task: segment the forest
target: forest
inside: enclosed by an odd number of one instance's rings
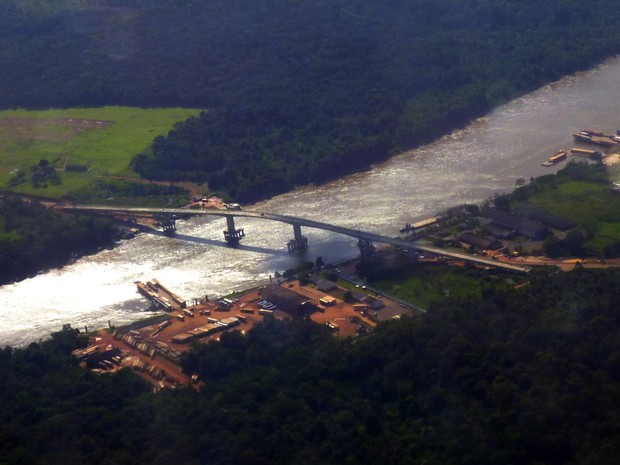
[[[34,274],[43,269],[62,266],[71,260],[83,255],[95,252],[114,243],[114,232],[112,224],[107,220],[90,217],[61,216],[36,202],[27,202],[9,195],[0,198],[0,284],[22,279]]]
[[[208,182],[211,189],[246,203],[310,183],[319,183],[352,171],[364,169],[394,153],[431,140],[475,118],[500,103],[563,76],[587,68],[620,51],[617,5],[610,0],[547,2],[534,1],[444,0],[313,0],[305,2],[235,0],[231,1],[181,2],[174,0],[60,0],[43,7],[33,0],[9,0],[0,4],[0,67],[0,108],[102,105],[185,106],[206,110],[153,142],[152,149],[137,156],[132,166],[143,178]]]
[[[197,373],[206,385],[198,392],[190,388],[152,394],[147,384],[127,370],[117,375],[97,375],[78,367],[69,351],[84,343],[83,335],[69,328],[53,335],[50,340],[19,349],[6,348],[0,352],[0,464],[170,464],[368,464],[373,463],[458,465],[546,464],[615,465],[620,449],[620,322],[616,303],[620,297],[620,269],[590,270],[579,268],[569,274],[546,270],[534,271],[526,287],[481,276],[486,283],[482,295],[472,299],[447,297],[432,305],[425,316],[382,323],[373,334],[355,341],[338,339],[308,320],[266,320],[244,336],[236,331],[186,354],[182,362],[187,373]]]
[[[305,320],[277,321],[269,318],[246,335],[234,332],[184,355],[181,366],[206,384],[199,392],[189,388],[153,394],[149,385],[127,369],[114,376],[101,376],[81,368],[69,353],[86,342],[83,334],[68,328],[28,347],[0,349],[0,465],[67,464],[281,464],[570,465],[616,465],[620,451],[620,364],[620,269],[585,270],[578,266],[570,274],[551,269],[532,271],[529,283],[517,286],[485,276],[475,297],[447,297],[433,303],[425,316],[381,323],[374,334],[353,341],[336,339],[323,328]],[[240,201],[253,201],[309,182],[316,183],[365,167],[395,152],[426,142],[480,115],[497,104],[564,75],[589,67],[620,51],[617,5],[610,0],[546,2],[531,0],[392,0],[230,1],[125,0],[7,0],[0,3],[0,108],[118,105],[201,107],[204,113],[179,124],[165,137],[154,139],[152,150],[137,156],[132,167],[147,179],[207,181],[210,187]],[[0,201],[0,283],[26,276],[44,267],[63,265],[79,250],[95,250],[111,240],[111,225],[97,219],[60,217],[39,206],[5,196]],[[540,180],[519,193],[527,198],[548,187]],[[128,186],[105,184],[98,189],[130,195]]]

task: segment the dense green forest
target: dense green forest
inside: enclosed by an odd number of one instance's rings
[[[88,217],[61,216],[49,210],[36,202],[30,203],[11,196],[0,197],[0,284],[24,278],[46,268],[62,266],[75,257],[94,252],[113,243],[114,233],[112,224],[107,220]]]
[[[43,5],[33,0],[10,0],[0,3],[0,68],[0,107],[38,107],[98,105],[183,106],[205,108],[205,113],[180,125],[167,136],[155,139],[152,152],[138,156],[132,167],[142,175],[152,179],[208,181],[211,188],[248,202],[310,182],[318,183],[349,171],[362,169],[392,153],[432,139],[515,96],[559,77],[588,67],[620,51],[619,10],[612,0],[545,2],[537,0],[394,0],[312,0],[307,2],[230,0],[182,2],[175,0],[60,0]]]
[[[168,464],[375,464],[379,463],[457,465],[548,464],[615,465],[620,449],[620,320],[616,304],[620,298],[620,269],[594,270],[578,269],[569,273],[535,271],[528,286],[516,288],[504,281],[489,281],[482,294],[472,300],[448,298],[432,306],[424,317],[382,323],[373,334],[355,342],[338,340],[310,321],[277,321],[269,318],[245,336],[233,332],[183,357],[184,369],[198,373],[207,384],[199,393],[189,389],[150,394],[146,384],[126,371],[117,376],[100,376],[78,368],[68,354],[81,340],[73,330],[57,333],[51,340],[22,349],[3,349],[0,359],[0,464]]]

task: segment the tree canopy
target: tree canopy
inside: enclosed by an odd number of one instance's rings
[[[310,182],[318,183],[353,170],[362,169],[394,152],[428,141],[484,112],[499,103],[569,73],[586,68],[619,51],[618,10],[611,0],[548,2],[533,1],[443,0],[386,1],[372,0],[250,1],[246,0],[190,2],[171,0],[62,0],[41,8],[40,2],[11,0],[0,4],[1,51],[0,106],[28,106],[32,107],[115,104],[149,106],[187,105],[207,110],[153,143],[153,152],[140,155],[132,165],[141,175],[155,179],[208,181],[212,188],[245,202],[261,198]]]
[[[382,323],[373,334],[356,341],[340,340],[309,320],[281,321],[268,318],[245,336],[233,332],[184,356],[182,365],[190,373],[197,373],[207,383],[199,393],[189,389],[149,394],[145,384],[127,372],[111,376],[97,376],[79,368],[67,353],[81,342],[78,334],[66,329],[50,341],[0,352],[0,456],[7,465],[48,463],[61,458],[63,463],[126,464],[212,463],[217,464],[322,464],[411,463],[475,465],[542,464],[614,465],[620,450],[620,369],[617,302],[620,297],[620,270],[576,270],[570,273],[534,272],[528,285],[516,287],[498,279],[474,300],[448,298],[432,306],[424,317]]]
[[[100,248],[113,243],[114,235],[112,224],[107,220],[90,217],[61,216],[35,202],[31,203],[9,196],[0,199],[0,283],[5,283],[22,278],[46,268],[62,266],[73,258],[96,251]]]

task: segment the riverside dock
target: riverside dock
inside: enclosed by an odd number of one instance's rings
[[[186,301],[182,298],[164,286],[156,279],[144,282],[135,282],[139,293],[165,311],[169,312],[186,308]]]

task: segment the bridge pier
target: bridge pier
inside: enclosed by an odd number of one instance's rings
[[[239,229],[236,229],[233,215],[226,215],[227,225],[228,229],[224,231],[224,235],[226,242],[230,245],[234,245],[238,244],[241,239],[245,236],[243,228]]]
[[[169,216],[168,216],[161,218],[160,223],[161,223],[164,234],[169,237],[173,237],[175,235],[176,229],[176,221],[173,217]]]
[[[298,224],[293,224],[294,238],[289,241],[287,245],[289,253],[296,252],[302,252],[308,249],[308,241],[306,237],[302,235],[301,230],[301,226]]]
[[[374,252],[375,251],[375,247],[372,241],[372,240],[359,237],[358,246],[359,247],[362,258],[366,258],[371,256]]]

